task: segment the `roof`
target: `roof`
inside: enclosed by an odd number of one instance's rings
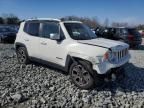
[[[35,18],[33,19],[28,19],[25,21],[54,21],[58,22],[71,23],[83,23],[79,21],[63,21],[59,19],[49,18]]]

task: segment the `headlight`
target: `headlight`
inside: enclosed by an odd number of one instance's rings
[[[103,63],[103,62],[107,61],[111,62],[114,61],[115,58],[113,53],[111,51],[107,51],[104,55],[100,56],[97,56],[99,63]]]
[[[111,51],[107,51],[104,55],[103,59],[106,60],[112,61],[114,57],[112,52]]]

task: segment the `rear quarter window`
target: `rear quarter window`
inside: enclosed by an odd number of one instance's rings
[[[40,23],[36,22],[27,22],[29,23],[25,23],[24,29],[24,33],[25,32],[33,36],[39,36],[39,29]]]

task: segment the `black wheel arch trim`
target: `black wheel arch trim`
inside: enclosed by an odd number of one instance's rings
[[[16,51],[18,47],[25,47],[26,48],[26,52],[28,56],[28,53],[26,45],[22,43],[18,42],[16,42],[15,45],[15,51]]]
[[[70,56],[72,55],[67,55],[65,65],[65,70],[68,72],[71,64],[75,62],[75,63],[79,63],[78,62],[77,60],[80,59],[81,59],[81,58]],[[76,59],[76,58],[77,58],[77,59]]]
[[[67,56],[67,57],[65,65],[65,69],[68,73],[69,71],[70,66],[73,62],[78,63],[78,60],[82,60],[85,61],[90,64],[91,67],[92,68],[92,63],[89,61],[85,60],[81,58],[75,57],[68,55]],[[94,69],[90,69],[92,70],[90,73],[92,75],[93,75],[98,72],[93,71],[93,70]]]
[[[17,48],[17,46],[25,47],[26,49],[26,45],[22,43],[18,42],[15,43],[15,48]]]

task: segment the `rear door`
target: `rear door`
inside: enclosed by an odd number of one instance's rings
[[[33,57],[37,57],[39,53],[39,31],[40,23],[35,21],[29,21],[31,22],[26,22],[25,25],[24,30],[25,34],[24,38],[24,42],[27,48],[29,56]]]

